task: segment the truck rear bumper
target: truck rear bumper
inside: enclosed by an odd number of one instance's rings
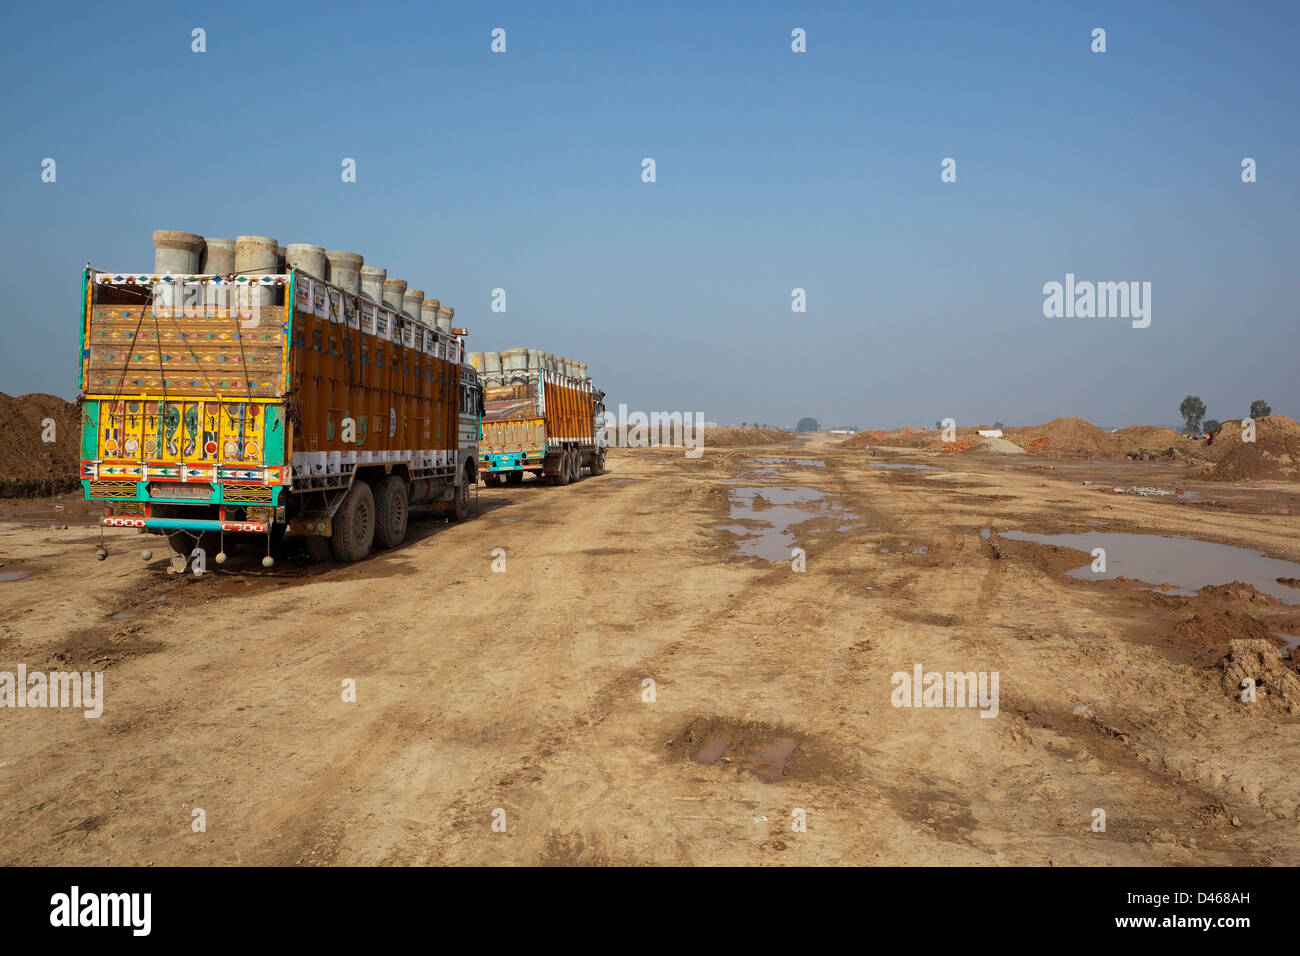
[[[148,517],[133,515],[122,515],[100,518],[100,525],[104,527],[122,527],[171,530],[217,531],[231,533],[251,533],[266,534],[269,530],[268,523],[257,521],[234,521],[214,519],[192,519],[169,517]]]
[[[541,470],[543,461],[543,456],[541,452],[520,452],[516,453],[487,454],[480,457],[479,468],[480,474],[521,470]]]

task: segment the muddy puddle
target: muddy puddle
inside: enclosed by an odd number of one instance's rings
[[[788,561],[796,541],[793,527],[815,519],[830,519],[836,523],[834,531],[848,530],[857,520],[856,514],[833,502],[827,493],[812,488],[792,486],[762,486],[729,489],[729,517],[734,521],[744,523],[715,526],[716,530],[728,531],[738,536],[737,550],[740,555],[772,561]]]
[[[1092,571],[1092,561],[1067,573],[1071,577],[1083,580],[1111,579],[1121,577],[1137,580],[1173,594],[1193,596],[1199,588],[1241,581],[1288,604],[1300,604],[1300,593],[1277,580],[1300,576],[1300,563],[1271,558],[1248,549],[1183,537],[1110,532],[1093,532],[1066,534],[1036,534],[1017,531],[999,532],[1007,539],[1069,548],[1090,553],[1098,547],[1105,550],[1105,571]]]
[[[738,742],[734,744],[729,735],[724,732],[712,732],[706,738],[694,757],[699,763],[714,764],[720,760],[724,763],[752,773],[765,783],[776,783],[783,779],[786,768],[799,743],[793,736],[778,736],[767,742]]]
[[[29,576],[29,572],[23,571],[0,571],[0,582],[11,582],[21,580]]]

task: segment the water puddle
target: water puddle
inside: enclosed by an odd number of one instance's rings
[[[906,469],[917,470],[940,470],[935,466],[920,464],[896,463],[891,463],[869,462],[867,466],[872,467],[893,470],[902,470]]]
[[[21,571],[0,571],[0,582],[10,582],[20,580],[29,576],[29,572]]]
[[[739,769],[750,771],[766,783],[777,783],[783,778],[786,766],[799,744],[794,737],[779,736],[766,743],[732,748],[730,738],[716,733],[708,736],[695,757],[701,763],[712,764],[723,758],[725,763],[733,764]]]
[[[1107,532],[1093,532],[1051,535],[1010,531],[1000,533],[1004,538],[1066,547],[1090,553],[1097,547],[1105,550],[1106,568],[1105,572],[1093,572],[1092,561],[1067,573],[1071,577],[1084,580],[1124,578],[1135,579],[1155,587],[1169,585],[1168,593],[1191,596],[1201,587],[1227,584],[1238,580],[1289,604],[1300,603],[1300,594],[1277,579],[1300,575],[1300,564],[1268,557],[1248,549],[1183,537]]]
[[[1284,642],[1286,651],[1290,654],[1294,656],[1297,647],[1300,647],[1300,636],[1291,635],[1275,631],[1274,636],[1280,639]]]
[[[792,527],[817,518],[834,518],[842,522],[835,530],[846,530],[857,517],[854,513],[830,501],[825,492],[805,487],[766,486],[731,489],[729,493],[730,518],[743,524],[715,526],[717,530],[730,531],[738,536],[737,549],[741,555],[773,561],[789,560],[796,539]]]

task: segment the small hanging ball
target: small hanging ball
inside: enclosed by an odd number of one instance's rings
[[[271,555],[267,555],[262,559],[262,563],[263,567],[268,568],[273,567],[275,562],[273,557]]]
[[[142,560],[147,561],[151,560],[153,556],[151,551],[147,549],[141,551],[141,556]]]
[[[225,563],[227,559],[227,556],[224,550],[218,553],[215,557],[216,563],[220,565]]]
[[[96,556],[97,560],[101,561],[105,561],[108,555],[106,551],[101,549],[96,552]]]

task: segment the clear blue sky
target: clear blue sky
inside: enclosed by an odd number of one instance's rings
[[[82,263],[123,270],[152,268],[151,230],[165,227],[224,237],[253,233],[353,250],[455,307],[475,350],[535,346],[585,361],[611,401],[635,408],[700,411],[710,420],[787,423],[809,414],[828,424],[1032,423],[1071,413],[1105,424],[1175,423],[1181,397],[1195,391],[1217,418],[1243,414],[1255,397],[1300,418],[1300,327],[1295,289],[1300,138],[1300,5],[1292,3],[958,3],[346,4],[321,1],[279,17],[274,4],[6,4],[3,14],[0,272],[6,293],[0,391],[76,393],[77,282]],[[1070,272],[1082,280],[1152,282],[1152,326],[1140,330],[1119,319],[1044,319],[1042,286]],[[1241,183],[1242,157],[1258,161],[1258,183]],[[1090,52],[1092,28],[1107,29],[1107,53]],[[807,289],[808,312],[791,313],[792,288]],[[489,51],[493,27],[507,30],[507,53]],[[940,182],[942,158],[957,160],[957,183]],[[358,182],[340,181],[342,158],[356,158]],[[489,311],[494,287],[506,288],[508,312]],[[642,157],[657,160],[657,183],[641,182]],[[207,30],[207,53],[191,53],[192,28]],[[57,160],[57,183],[41,183],[42,158]],[[807,53],[790,51],[792,28],[807,30]]]

